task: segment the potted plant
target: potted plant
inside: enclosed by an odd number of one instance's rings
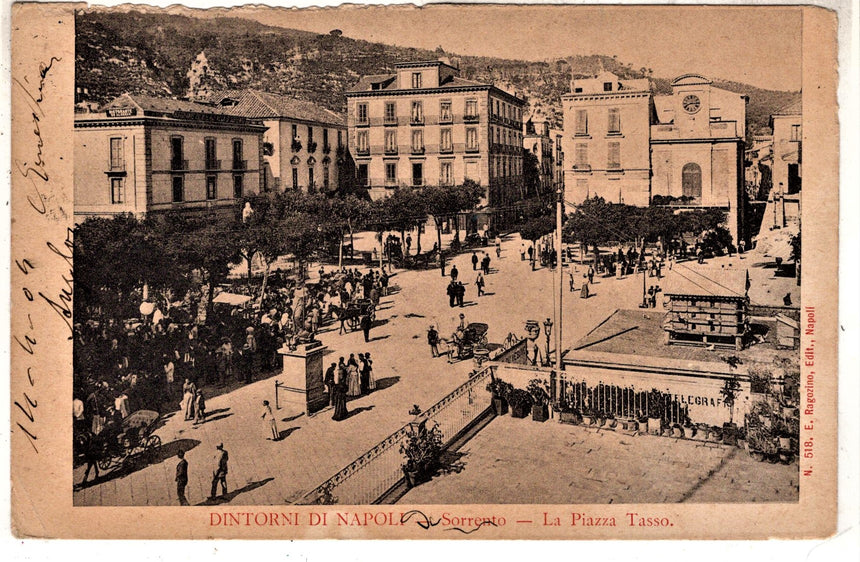
[[[660,435],[662,432],[662,426],[664,410],[664,402],[662,393],[653,388],[649,393],[647,399],[648,406],[647,421],[648,433],[654,435]]]
[[[293,152],[300,152],[302,149],[302,145],[301,141],[297,138],[294,138],[291,144],[291,148]]]
[[[594,409],[587,403],[583,405],[582,411],[583,425],[592,425],[596,423],[596,415]]]
[[[432,473],[436,469],[442,449],[443,437],[438,425],[427,428],[425,419],[423,421],[409,424],[407,436],[400,446],[400,451],[404,456],[405,462],[401,465],[409,487],[412,487],[429,479]]]
[[[506,414],[508,410],[508,396],[513,388],[511,384],[493,376],[488,384],[486,388],[492,395],[492,402],[495,413],[498,416]]]
[[[549,402],[549,394],[546,389],[546,383],[540,379],[536,378],[529,381],[527,391],[531,397],[532,401],[531,412],[533,421],[545,422],[549,416],[548,406]]]
[[[527,391],[520,389],[513,389],[509,394],[507,399],[511,409],[511,415],[516,418],[523,418],[527,416],[531,410],[532,402],[531,396]]]
[[[723,441],[727,444],[732,445],[736,445],[737,439],[737,426],[733,420],[735,401],[741,389],[737,376],[733,376],[725,380],[723,386],[720,391],[723,400],[723,404],[729,409],[729,422],[724,424],[723,429]]]

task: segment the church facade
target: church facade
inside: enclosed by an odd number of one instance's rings
[[[571,203],[579,203],[590,197],[599,196],[610,202],[639,206],[668,205],[679,210],[701,208],[720,208],[727,212],[729,230],[736,241],[743,232],[744,187],[743,164],[747,96],[717,88],[705,76],[686,73],[671,82],[671,95],[653,95],[649,79],[621,79],[610,71],[593,78],[572,80],[572,92],[562,97],[564,116],[564,152],[571,156],[566,160],[564,173],[567,198]]]

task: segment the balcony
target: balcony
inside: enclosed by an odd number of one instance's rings
[[[241,171],[246,170],[248,169],[247,164],[247,160],[233,160],[232,163],[232,170],[237,171]]]
[[[423,116],[419,117],[417,117],[413,116],[410,120],[410,125],[417,126],[422,126],[425,124]]]
[[[466,146],[465,148],[465,152],[468,153],[477,153],[480,151],[479,146]]]
[[[453,153],[453,146],[440,146],[440,150],[439,148],[440,153],[445,154],[449,154]]]
[[[219,160],[206,160],[205,163],[205,169],[208,171],[216,170],[220,170],[221,166],[221,161]]]
[[[358,127],[368,127],[369,125],[369,121],[367,118],[361,119],[362,118],[357,118],[355,124]]]
[[[467,115],[469,114],[463,116],[465,117],[463,118],[465,123],[475,123],[479,122],[479,115]]]
[[[356,155],[359,156],[368,156],[370,155],[370,151],[369,147],[361,148],[363,147],[360,147],[356,148]]]
[[[424,179],[422,178],[414,178],[413,176],[412,181],[412,186],[415,187],[420,187],[424,185]]]
[[[170,167],[171,171],[185,171],[189,169],[188,160],[171,159]]]
[[[308,154],[309,153],[315,153],[317,149],[317,143],[313,141],[309,141],[307,147]]]
[[[126,171],[126,165],[124,160],[119,161],[109,161],[106,173],[108,174],[125,175]]]
[[[397,155],[398,153],[398,147],[396,146],[386,146],[384,150],[384,154],[387,155]]]
[[[440,124],[451,124],[453,123],[453,119],[451,114],[444,114],[440,116],[439,121]]]
[[[412,147],[410,152],[414,155],[423,155],[425,152],[425,148],[423,147]]]
[[[575,164],[572,169],[576,172],[591,172],[592,168],[589,164]]]
[[[398,119],[395,115],[394,117],[385,117],[383,123],[384,126],[397,126],[399,123]]]

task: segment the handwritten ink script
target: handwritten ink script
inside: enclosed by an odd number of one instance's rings
[[[25,374],[13,371],[13,376],[26,376],[21,394],[13,398],[13,429],[21,430],[37,455],[39,451],[37,383],[38,377],[36,357],[41,349],[49,350],[39,334],[50,319],[59,316],[72,338],[73,260],[73,231],[67,227],[64,240],[29,238],[35,233],[50,231],[56,224],[50,223],[48,199],[45,195],[51,189],[51,156],[43,131],[43,123],[54,116],[49,114],[53,72],[56,64],[62,62],[62,58],[50,57],[47,61],[39,62],[35,73],[13,76],[13,96],[18,96],[18,107],[25,107],[26,126],[15,123],[16,130],[21,130],[16,139],[16,157],[13,161],[13,182],[16,188],[26,190],[26,205],[14,221],[27,225],[26,255],[13,256],[14,290],[21,290],[25,305],[16,307],[15,314],[25,319],[24,328],[11,335],[24,354],[24,360],[14,364]],[[62,272],[58,277],[51,272],[58,270]],[[51,310],[51,315],[42,314],[46,309]]]

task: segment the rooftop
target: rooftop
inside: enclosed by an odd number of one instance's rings
[[[566,360],[577,359],[591,361],[631,361],[636,364],[652,363],[655,358],[662,359],[666,367],[690,368],[692,363],[709,363],[721,365],[708,370],[730,372],[729,365],[722,360],[724,356],[736,356],[743,362],[772,362],[774,357],[782,353],[776,347],[776,321],[756,319],[750,324],[753,337],[764,341],[749,346],[740,351],[712,350],[704,347],[664,344],[664,331],[662,325],[665,313],[662,309],[626,310],[618,309],[577,342],[565,356]]]
[[[663,295],[676,295],[713,296],[728,298],[745,298],[749,285],[749,277],[746,269],[731,270],[712,268],[699,268],[695,269],[685,268],[683,273],[677,269],[668,271],[663,284]]]
[[[362,76],[356,85],[349,89],[348,92],[353,93],[371,91],[397,91],[402,89],[397,87],[396,80],[396,74],[376,74]],[[438,88],[477,87],[494,87],[493,85],[466,79],[455,76],[442,77]],[[409,91],[420,91],[420,89],[414,89],[410,88]]]
[[[250,89],[243,90],[229,90],[216,93],[209,97],[208,101],[215,105],[223,107],[231,113],[248,117],[261,119],[270,118],[291,118],[306,121],[310,121],[339,126],[345,126],[345,121],[342,115],[312,103],[282,95]],[[226,105],[230,100],[234,101],[235,105]]]
[[[135,107],[145,112],[163,114],[171,114],[178,111],[201,114],[224,115],[238,116],[227,108],[220,107],[205,103],[168,98],[164,98],[135,94],[125,93],[98,109],[100,113],[113,109],[131,107]]]

